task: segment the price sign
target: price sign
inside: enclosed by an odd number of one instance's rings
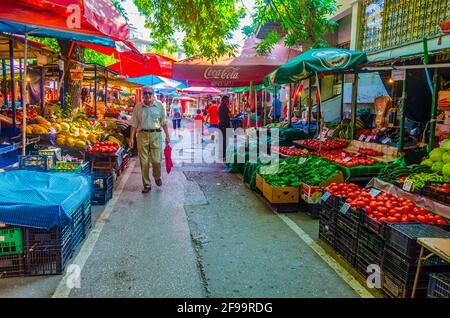
[[[351,157],[347,157],[343,159],[344,162],[348,162],[352,160],[352,158]]]
[[[299,158],[298,164],[302,164],[306,161],[306,157],[303,157]]]
[[[340,212],[340,213],[347,214],[349,210],[352,207],[347,203],[346,203],[341,207]]]
[[[413,182],[409,180],[406,180],[403,185],[403,190],[410,192],[412,188],[413,184]]]
[[[368,136],[367,137],[365,141],[366,142],[370,142],[372,138],[372,136],[370,135]]]
[[[330,198],[331,194],[332,193],[326,192],[325,192],[322,197],[321,200],[325,202],[326,201]]]
[[[323,137],[320,137],[320,141],[323,141],[321,142],[326,141],[327,138],[325,136],[321,136]]]
[[[392,140],[390,138],[386,138],[382,140],[382,144],[386,144],[390,142]]]
[[[0,242],[4,242],[5,240],[5,236],[0,236]]]
[[[393,69],[392,72],[391,76],[394,81],[396,81],[405,80],[406,76],[406,70],[404,69]]]
[[[358,140],[361,141],[362,141],[367,137],[365,135],[361,134]]]
[[[381,191],[377,189],[370,189],[372,190],[368,193],[373,197],[376,197],[380,192],[381,194]]]

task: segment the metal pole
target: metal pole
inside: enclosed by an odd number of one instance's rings
[[[97,65],[94,65],[94,117],[97,118]]]
[[[7,82],[6,65],[6,60],[4,59],[2,59],[2,92],[4,96],[4,105],[7,105],[7,99],[8,93]]]
[[[41,67],[41,71],[40,86],[41,107],[41,116],[44,116],[45,114],[45,72],[44,67]]]
[[[438,69],[435,69],[434,75],[433,78],[433,91],[431,109],[430,129],[429,146],[429,151],[431,151],[434,147],[435,138],[436,122],[436,109],[437,101],[438,73]]]
[[[19,59],[19,80],[21,84],[23,80],[23,76],[22,74],[23,70],[22,65],[22,59]],[[21,106],[23,103],[23,85],[21,85],[20,88],[20,94]],[[26,78],[25,79],[26,81]]]
[[[318,130],[320,134],[322,131],[323,114],[322,109],[322,101],[321,96],[320,83],[317,71],[316,73],[316,79],[317,89],[319,97],[318,106],[317,104],[318,112],[317,120],[318,126]]]
[[[107,90],[108,81],[108,77],[107,70],[105,74],[104,91],[104,95],[105,107],[105,111],[107,107],[108,88]]]
[[[290,83],[289,86],[290,90],[289,91],[289,106],[287,114],[288,116],[288,124],[290,128],[292,120],[292,115],[293,99],[294,87],[293,83]]]
[[[342,122],[344,115],[344,79],[345,77],[343,73],[342,76],[342,81],[341,88],[340,109],[340,116]]]
[[[400,140],[399,144],[398,151],[401,152],[403,151],[404,143],[404,132],[405,120],[406,100],[407,96],[406,95],[406,76],[402,84],[402,96],[401,111],[400,130]]]
[[[266,124],[267,108],[266,106],[267,102],[266,90],[264,87],[263,92],[263,125],[265,128]]]
[[[258,127],[259,118],[258,107],[258,100],[257,91],[255,91],[255,106],[256,122],[256,127]]]
[[[310,124],[311,126],[311,122],[312,100],[312,81],[310,77],[309,79],[309,88],[307,106],[307,117],[308,131],[308,135],[310,135],[311,131]]]
[[[254,82],[250,81],[250,86],[249,91],[248,102],[250,110],[249,111],[247,115],[247,126],[249,129],[251,122],[252,109],[253,103],[253,83]]]
[[[64,111],[65,109],[65,97],[64,99],[65,93],[65,82],[63,81],[64,73],[64,72],[60,70],[59,73],[60,92],[60,94],[61,110]]]
[[[27,118],[26,114],[27,94],[26,95],[27,83],[27,67],[28,41],[27,35],[25,32],[24,37],[24,71],[22,83],[22,93],[23,91],[22,104],[23,115],[22,124],[22,155],[25,156],[26,154],[26,123]]]
[[[356,137],[356,126],[357,108],[357,104],[358,84],[358,78],[359,78],[358,74],[355,74],[354,82],[352,86],[352,139],[355,139]]]
[[[273,120],[274,124],[276,122],[275,117],[276,119],[276,107],[277,101],[276,103],[277,99],[277,86],[274,86],[273,101],[272,100],[273,108]],[[279,123],[279,120],[278,121]]]
[[[13,40],[9,40],[9,47],[10,67],[11,82],[11,86],[12,112],[12,122],[13,130],[17,129],[16,122],[16,114],[15,93],[15,88],[14,59],[14,55]]]

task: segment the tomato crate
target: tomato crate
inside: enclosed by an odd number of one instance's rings
[[[332,247],[334,247],[335,243],[335,226],[330,224],[324,223],[321,218],[319,221],[319,238],[325,242]]]
[[[364,228],[361,228],[361,229],[358,236],[358,243],[359,245],[363,245],[369,249],[373,254],[378,255],[382,255],[383,253],[385,243],[383,238],[371,232]]]
[[[25,263],[24,254],[17,254],[13,255],[8,255],[0,256],[0,279],[3,278],[22,276],[26,275],[25,274]]]
[[[31,155],[30,155],[26,155],[28,156],[19,156],[19,168],[22,169],[32,170],[39,171],[48,171],[52,169],[56,164],[56,157],[54,156]]]
[[[356,255],[355,260],[355,264],[354,266],[358,273],[359,272],[365,279],[370,274],[366,272],[368,271],[367,270],[372,263],[364,258],[360,257],[357,256],[359,255]]]
[[[335,250],[346,260],[349,264],[353,266],[355,265],[356,255],[354,250],[350,249],[344,244],[343,244],[338,240],[337,239],[334,245]]]
[[[53,275],[62,274],[68,261],[69,261],[73,254],[72,244],[73,230],[73,224],[70,223],[63,228],[58,227],[48,230],[29,228],[23,228],[25,245],[24,243],[25,253],[25,268],[26,274],[31,276],[38,275]]]
[[[385,224],[387,223],[383,222],[380,222],[370,217],[366,214],[362,214],[361,221],[362,227],[381,237],[384,237]]]
[[[450,272],[445,272],[447,273],[431,273],[429,276],[429,283],[427,293],[428,298],[450,298]]]
[[[360,231],[361,215],[359,211],[360,210],[355,210],[351,209],[353,210],[349,210],[349,212],[345,214],[340,212],[337,213],[337,218],[336,220],[337,228],[345,230],[345,231],[353,237],[358,237],[359,229]]]
[[[320,218],[324,218],[324,219],[332,221],[334,223],[336,222],[337,214],[338,213],[337,210],[322,205],[320,211]]]
[[[383,251],[379,254],[375,253],[359,241],[358,242],[357,247],[356,258],[359,259],[363,260],[369,264],[375,264],[380,266],[381,269],[383,258]]]
[[[384,293],[388,296],[392,298],[410,298],[412,294],[412,285],[406,287],[404,284],[400,283],[395,279],[394,275],[390,274],[389,272],[383,271],[382,274],[382,289]],[[427,288],[423,288],[422,286],[417,286],[416,291],[415,298],[422,298],[426,297],[427,292]]]
[[[417,258],[419,254],[420,249],[416,241],[418,237],[445,238],[450,238],[450,233],[447,232],[433,225],[417,223],[387,223],[385,234],[385,243],[402,254],[410,258]]]
[[[338,227],[336,227],[335,238],[336,242],[345,247],[349,250],[354,254],[356,254],[357,244],[357,238],[352,236],[349,233],[342,229]]]
[[[19,228],[0,228],[0,256],[20,254],[24,253],[23,252],[23,245],[22,230]]]

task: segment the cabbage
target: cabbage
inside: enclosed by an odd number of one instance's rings
[[[423,160],[420,164],[420,165],[424,165],[429,167],[431,168],[433,164],[433,161],[430,159],[427,159]]]
[[[432,168],[431,168],[433,172],[442,173],[443,167],[444,167],[444,163],[442,161],[439,161],[435,162],[432,166]]]
[[[447,151],[444,149],[440,148],[436,148],[431,151],[429,156],[431,160],[435,162],[440,161],[441,161],[443,154]]]
[[[444,153],[442,157],[442,160],[445,164],[450,163],[450,151],[448,151]]]
[[[446,149],[444,150],[450,151],[450,138],[447,138],[449,139],[444,140],[441,146],[441,148]]]
[[[444,165],[442,171],[444,176],[448,178],[450,178],[450,163],[448,163]]]

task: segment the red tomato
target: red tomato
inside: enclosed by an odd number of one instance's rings
[[[439,218],[436,222],[436,224],[441,225],[446,225],[447,224],[444,220],[440,219]]]
[[[385,217],[381,217],[377,220],[382,223],[382,222],[386,222],[387,220],[387,218]]]
[[[399,219],[402,218],[402,214],[398,213],[396,213],[392,216]]]
[[[428,217],[421,215],[420,214],[417,218],[418,221],[422,223],[427,223],[428,221]]]
[[[413,214],[409,214],[408,217],[411,222],[414,221],[418,220],[417,219],[417,217]]]
[[[396,223],[400,220],[399,219],[395,217],[391,217],[391,216],[387,218],[387,222],[392,223]]]
[[[365,209],[365,210],[367,214],[371,214],[372,212],[372,208],[370,206],[366,206]]]
[[[379,206],[377,209],[377,211],[385,215],[388,211],[387,208],[383,207],[384,206]]]
[[[406,216],[405,216],[401,218],[401,222],[404,223],[405,223],[409,222],[409,218]]]
[[[356,199],[357,197],[356,193],[352,192],[349,192],[347,196],[352,199]]]

